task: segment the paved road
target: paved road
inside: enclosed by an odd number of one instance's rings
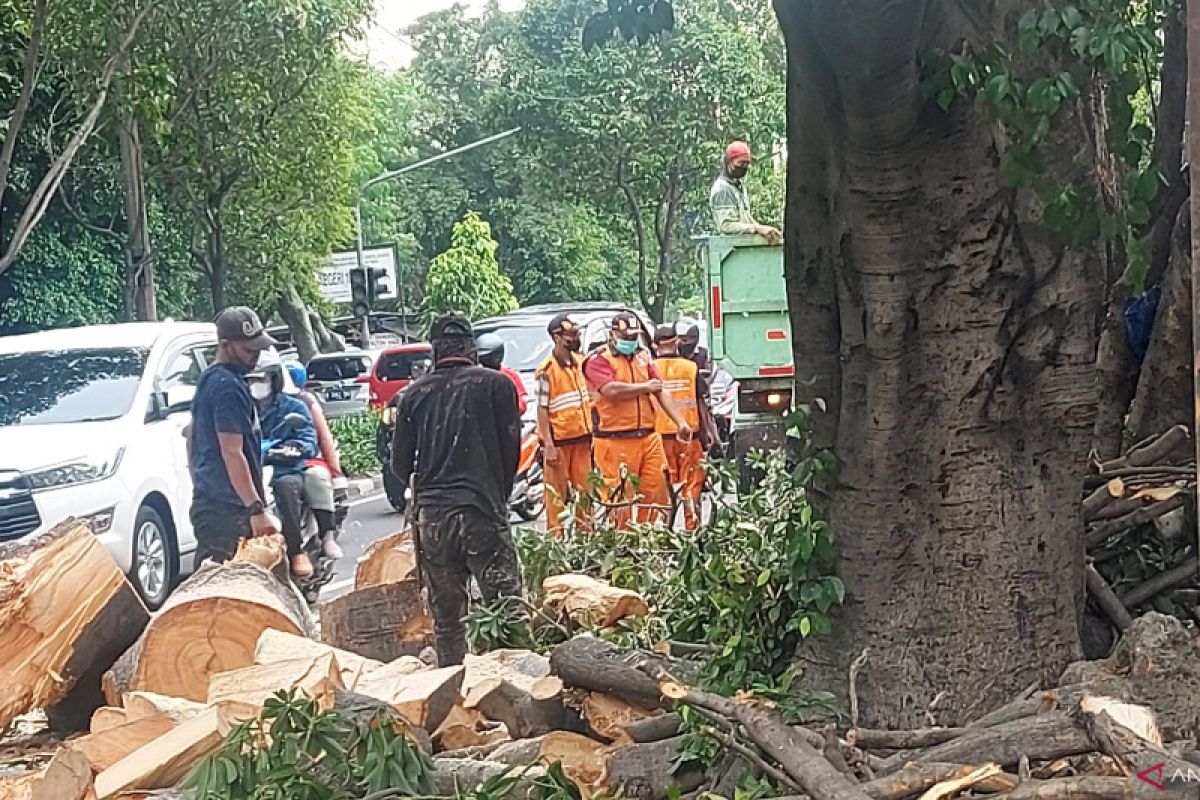
[[[321,601],[327,601],[352,589],[355,566],[359,557],[370,544],[382,537],[398,531],[403,526],[404,517],[394,511],[384,495],[377,494],[353,502],[344,526],[344,534],[339,541],[346,555],[338,562],[334,580],[322,590]]]

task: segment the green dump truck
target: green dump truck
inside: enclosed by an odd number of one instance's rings
[[[769,245],[764,238],[755,235],[721,236],[700,237],[701,259],[706,272],[710,354],[715,365],[728,371],[740,385],[731,426],[731,455],[740,461],[749,450],[780,448],[787,442],[783,418],[792,405],[794,367],[782,245]]]

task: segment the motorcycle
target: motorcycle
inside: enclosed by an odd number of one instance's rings
[[[731,458],[731,428],[736,406],[739,384],[727,370],[717,367],[711,378],[709,396],[709,409],[717,430],[718,441],[713,444],[710,453],[712,458]]]
[[[510,510],[516,513],[524,521],[531,522],[537,519],[544,511],[544,485],[545,481],[542,443],[536,432],[536,425],[531,421],[524,424],[517,472],[509,502]]]
[[[302,495],[301,532],[303,550],[313,565],[313,574],[304,578],[293,578],[308,605],[315,605],[319,598],[321,588],[333,580],[336,560],[324,555],[323,543],[316,517],[306,499]],[[300,458],[299,450],[286,444],[283,438],[263,438],[261,446],[264,484],[268,495],[268,504],[277,519],[279,515],[272,488],[273,465],[277,463],[291,463]],[[344,503],[346,493],[345,478],[334,479],[335,502],[337,506],[335,513],[339,525],[349,509]],[[302,428],[309,423],[302,415],[293,413],[285,416],[283,422],[285,428],[293,431]],[[328,465],[322,458],[312,458],[305,461],[306,468],[323,468],[328,470]]]
[[[376,444],[376,452],[382,468],[383,488],[388,501],[396,512],[403,514],[407,506],[406,488],[391,470],[393,438],[397,408],[401,394],[397,394],[389,404],[383,409],[377,429]]]

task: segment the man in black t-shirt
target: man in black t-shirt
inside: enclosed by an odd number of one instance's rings
[[[219,346],[214,364],[202,374],[192,406],[192,415],[189,468],[193,484],[193,499],[190,516],[197,542],[196,565],[207,559],[224,563],[235,554],[240,539],[279,533],[276,525],[266,513],[262,478],[259,424],[256,409],[244,376],[257,364],[261,352],[277,344],[266,333],[255,311],[244,307],[228,307],[216,319]]]
[[[411,384],[400,399],[394,436],[392,469],[404,485],[413,474],[413,499],[418,559],[435,626],[435,645],[440,666],[460,664],[468,650],[463,618],[467,612],[469,579],[474,575],[486,603],[503,596],[521,596],[521,577],[508,522],[508,508],[520,452],[520,417],[511,381],[499,372],[477,366],[475,343],[470,322],[461,316],[446,315],[434,321],[430,335],[436,370]]]

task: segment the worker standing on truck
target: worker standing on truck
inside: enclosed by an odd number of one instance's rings
[[[641,349],[642,324],[634,313],[621,312],[614,316],[608,344],[591,354],[584,362],[583,369],[594,408],[593,457],[605,483],[605,500],[609,503],[628,503],[640,494],[640,504],[667,507],[670,502],[668,486],[668,467],[662,439],[655,429],[659,406],[677,426],[676,435],[680,441],[690,441],[693,429],[680,413],[670,395],[663,391],[663,383],[649,355]],[[631,508],[621,508],[612,512],[611,517],[618,528],[627,528],[632,519]],[[663,516],[658,509],[639,515],[639,521],[648,521]],[[636,488],[626,477],[637,476]]]
[[[656,430],[662,438],[672,483],[681,487],[679,495],[684,513],[685,529],[696,530],[700,522],[701,497],[705,479],[703,460],[705,450],[712,440],[712,424],[707,413],[707,384],[695,362],[679,354],[679,338],[674,326],[664,325],[656,330],[654,340],[658,356],[654,363],[663,383],[665,394],[669,395],[681,415],[698,435],[685,440],[679,438],[677,434],[678,426],[661,408],[656,417]]]
[[[735,140],[728,145],[723,158],[721,172],[711,187],[709,201],[715,225],[718,232],[725,235],[759,235],[765,237],[771,245],[778,243],[782,238],[779,230],[771,226],[760,224],[752,216],[747,192],[743,183],[751,164],[751,149],[745,141]]]
[[[567,314],[558,314],[548,324],[548,332],[554,344],[554,350],[538,367],[535,373],[537,389],[537,429],[544,448],[545,502],[548,531],[555,536],[562,535],[561,517],[566,499],[572,490],[581,498],[578,522],[580,530],[591,530],[590,509],[585,507],[588,490],[588,477],[592,468],[592,406],[583,372],[582,344],[580,331]]]

